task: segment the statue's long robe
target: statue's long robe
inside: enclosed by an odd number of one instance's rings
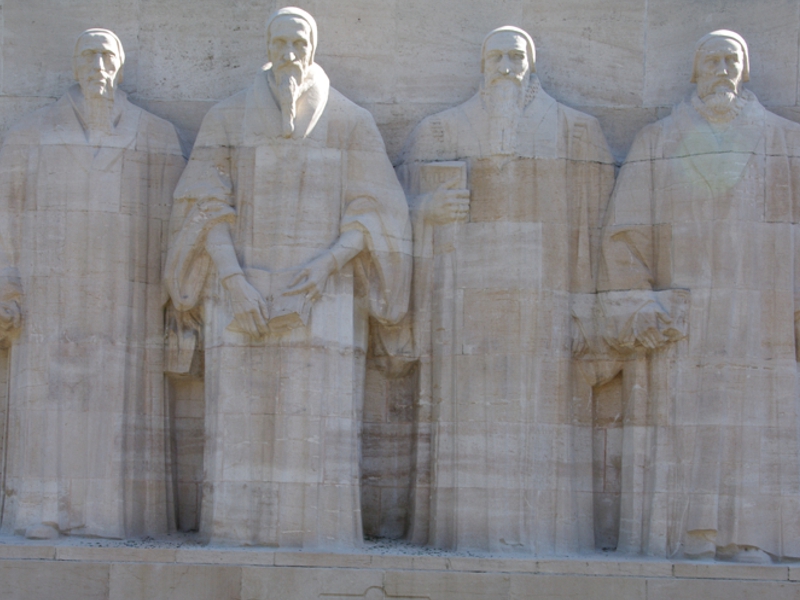
[[[800,556],[800,452],[797,415],[798,390],[794,327],[800,270],[798,253],[800,204],[800,126],[766,111],[749,91],[747,104],[726,129],[715,131],[688,101],[677,106],[670,117],[644,128],[636,138],[617,182],[604,233],[599,290],[641,296],[643,304],[650,290],[689,290],[688,338],[638,361],[646,399],[628,398],[623,466],[620,550],[666,556],[680,552],[686,531],[714,531],[719,548],[731,544],[756,546],[776,556]]]
[[[112,132],[89,145],[73,99],[78,93],[76,87],[57,102],[30,115],[8,133],[0,153],[0,217],[2,221],[3,273],[7,281],[19,277],[23,294],[24,326],[10,353],[9,426],[2,531],[22,533],[29,527],[45,523],[64,533],[115,538],[166,532],[174,522],[169,480],[167,419],[163,385],[163,308],[165,299],[161,279],[172,193],[185,163],[174,126],[129,103],[122,92],[116,92],[117,121]]]
[[[492,155],[489,121],[480,93],[462,105],[425,119],[412,134],[399,171],[412,198],[421,191],[420,171],[426,163],[465,161],[471,195],[469,222],[434,227],[415,216],[414,336],[420,359],[416,467],[411,539],[439,547],[504,552],[564,553],[593,546],[590,425],[591,409],[586,398],[581,406],[573,406],[573,380],[571,294],[594,292],[592,250],[614,179],[613,161],[596,119],[561,105],[540,89],[523,112],[514,135],[504,138],[504,155]]]
[[[410,226],[406,202],[372,117],[333,89],[321,69],[313,67],[314,84],[307,93],[317,107],[306,131],[299,127],[292,138],[282,138],[281,113],[267,82],[267,73],[260,73],[250,88],[213,107],[204,119],[190,162],[176,192],[172,235],[165,279],[177,308],[184,311],[202,303],[204,320],[206,409],[205,480],[201,511],[201,533],[214,540],[245,544],[315,548],[339,548],[360,545],[362,538],[359,486],[359,441],[369,317],[384,324],[399,321],[407,310],[411,276]],[[309,325],[255,339],[233,330],[230,306],[205,245],[205,234],[219,222],[229,222],[234,249],[248,279],[256,272],[271,273],[286,287],[296,270],[334,245],[342,233],[358,228],[364,235],[367,248],[328,280],[322,298],[312,306]]]

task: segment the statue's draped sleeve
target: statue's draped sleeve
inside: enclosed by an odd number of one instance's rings
[[[164,281],[174,305],[180,311],[187,311],[199,305],[205,283],[213,262],[205,249],[205,240],[210,230],[216,225],[223,222],[234,223],[236,213],[233,204],[233,187],[231,179],[231,165],[230,146],[224,124],[218,112],[212,109],[203,121],[191,158],[175,190],[173,208],[170,224],[170,240],[164,275]]]
[[[38,146],[38,132],[23,126],[10,130],[0,150],[0,304],[15,302],[21,303],[23,294],[18,265],[21,245],[23,241],[20,237],[20,217],[26,201],[29,154]],[[0,338],[5,336],[0,332]]]
[[[399,321],[407,311],[411,274],[411,236],[405,199],[388,159],[378,130],[368,113],[359,112],[342,153],[346,175],[339,234],[355,229],[362,232],[366,247],[355,259],[356,274],[360,276],[369,299],[370,315],[382,323],[390,324]],[[212,261],[205,248],[206,236],[216,224],[226,222],[234,224],[237,216],[234,185],[232,181],[232,149],[236,142],[230,130],[235,119],[225,117],[224,106],[210,111],[204,120],[190,161],[176,190],[171,226],[171,241],[166,263],[165,281],[176,308],[182,311],[190,310],[200,302],[207,277],[212,267]]]
[[[356,273],[360,276],[368,294],[370,316],[386,326],[398,323],[407,312],[411,281],[411,229],[405,197],[386,154],[382,139],[372,119],[365,116],[355,126],[347,154],[347,173],[344,208],[340,228],[340,234],[356,228],[363,233],[366,248],[355,260]]]
[[[666,319],[657,321],[656,325],[673,339],[678,335],[685,335],[687,291],[670,289],[656,291],[659,228],[653,221],[654,185],[654,172],[660,153],[661,124],[654,124],[644,128],[636,137],[618,177],[609,205],[601,238],[601,253],[598,271],[598,302],[601,308],[603,330],[606,341],[614,348],[624,350],[632,348],[635,343],[634,320],[641,310],[652,310],[664,315]]]

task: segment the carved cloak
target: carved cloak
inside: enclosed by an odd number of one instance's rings
[[[176,192],[170,248],[165,278],[174,302],[183,311],[202,303],[204,316],[206,408],[205,480],[200,531],[215,540],[258,545],[326,548],[353,547],[362,540],[359,486],[359,439],[368,321],[390,324],[402,319],[407,309],[411,275],[410,228],[407,205],[372,117],[331,88],[322,69],[313,65],[314,84],[307,93],[321,100],[312,123],[289,139],[281,137],[281,112],[267,83],[267,72],[259,73],[252,87],[213,107],[204,120],[190,162]],[[367,248],[328,280],[322,299],[312,306],[309,325],[256,340],[228,328],[233,316],[212,262],[205,249],[205,235],[219,220],[229,222],[234,248],[248,279],[264,273],[286,286],[297,269],[332,246],[343,232],[356,228],[364,234]]]
[[[800,556],[800,446],[798,442],[798,385],[794,333],[800,265],[798,246],[800,207],[800,126],[766,111],[751,92],[743,92],[748,103],[727,128],[713,128],[688,101],[677,106],[670,117],[644,128],[635,140],[618,181],[609,210],[599,277],[599,290],[639,295],[668,290],[690,290],[689,315],[672,315],[688,322],[688,337],[645,358],[644,352],[626,368],[639,370],[640,394],[627,399],[623,456],[622,508],[619,550],[671,557],[681,550],[686,531],[713,531],[719,549],[731,544],[755,546],[776,556]],[[609,322],[611,338],[619,335],[619,324]]]
[[[504,552],[563,553],[592,548],[591,409],[588,397],[574,401],[571,296],[594,292],[592,248],[598,238],[603,211],[613,184],[614,164],[596,119],[559,104],[533,82],[537,92],[525,109],[513,134],[502,139],[510,148],[506,155],[492,155],[489,121],[480,93],[461,105],[425,119],[410,136],[400,173],[412,200],[420,192],[420,167],[442,161],[465,161],[471,198],[469,222],[432,227],[415,216],[414,337],[421,363],[412,539],[439,547]]]
[[[163,293],[161,278],[172,192],[185,163],[174,126],[129,103],[124,93],[117,91],[115,128],[95,145],[88,144],[78,112],[71,98],[77,87],[54,104],[27,117],[8,133],[0,153],[0,215],[4,260],[3,275],[22,284],[23,327],[10,352],[9,421],[2,528],[7,533],[24,533],[29,526],[50,525],[63,533],[114,538],[167,532],[174,523],[168,463],[168,421],[163,388]]]

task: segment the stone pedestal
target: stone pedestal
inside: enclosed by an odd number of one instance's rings
[[[420,553],[407,546],[386,547],[370,543],[359,553],[335,554],[207,547],[177,543],[123,542],[116,544],[88,541],[22,545],[8,538],[0,542],[0,600],[236,600],[387,599],[408,600],[521,599],[556,600],[587,598],[594,600],[749,600],[755,598],[786,600],[800,598],[800,565],[789,564],[765,566],[639,559],[623,560],[612,555],[558,559],[478,557],[443,553]]]

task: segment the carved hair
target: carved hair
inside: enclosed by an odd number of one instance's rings
[[[117,73],[116,82],[117,85],[122,82],[123,76],[123,70],[125,59],[125,54],[121,41],[115,33],[110,30],[103,28],[89,28],[81,33],[77,38],[73,55],[73,70],[75,70],[75,60],[81,40],[85,36],[95,34],[102,34],[112,39],[116,45],[118,58],[120,59],[120,67]],[[77,74],[75,74],[76,80],[77,78]]]
[[[700,51],[705,44],[713,39],[723,38],[736,42],[741,47],[743,54],[743,64],[742,81],[745,82],[749,81],[749,52],[747,44],[743,37],[739,34],[730,30],[716,30],[703,36],[696,44],[695,51],[691,83],[696,83],[700,56]]]
[[[526,41],[528,59],[531,72],[535,72],[535,61],[536,57],[535,52],[535,46],[531,36],[526,31],[514,26],[502,26],[491,31],[484,39],[481,51],[481,73],[484,73],[485,63],[485,57],[486,45],[489,39],[496,34],[507,32],[522,36]]]
[[[310,63],[313,63],[316,49],[317,37],[317,24],[313,17],[305,10],[295,7],[284,7],[274,12],[267,21],[266,26],[266,30],[267,44],[269,44],[270,36],[270,27],[275,20],[282,17],[296,18],[305,21],[309,25],[311,32],[311,36]]]

